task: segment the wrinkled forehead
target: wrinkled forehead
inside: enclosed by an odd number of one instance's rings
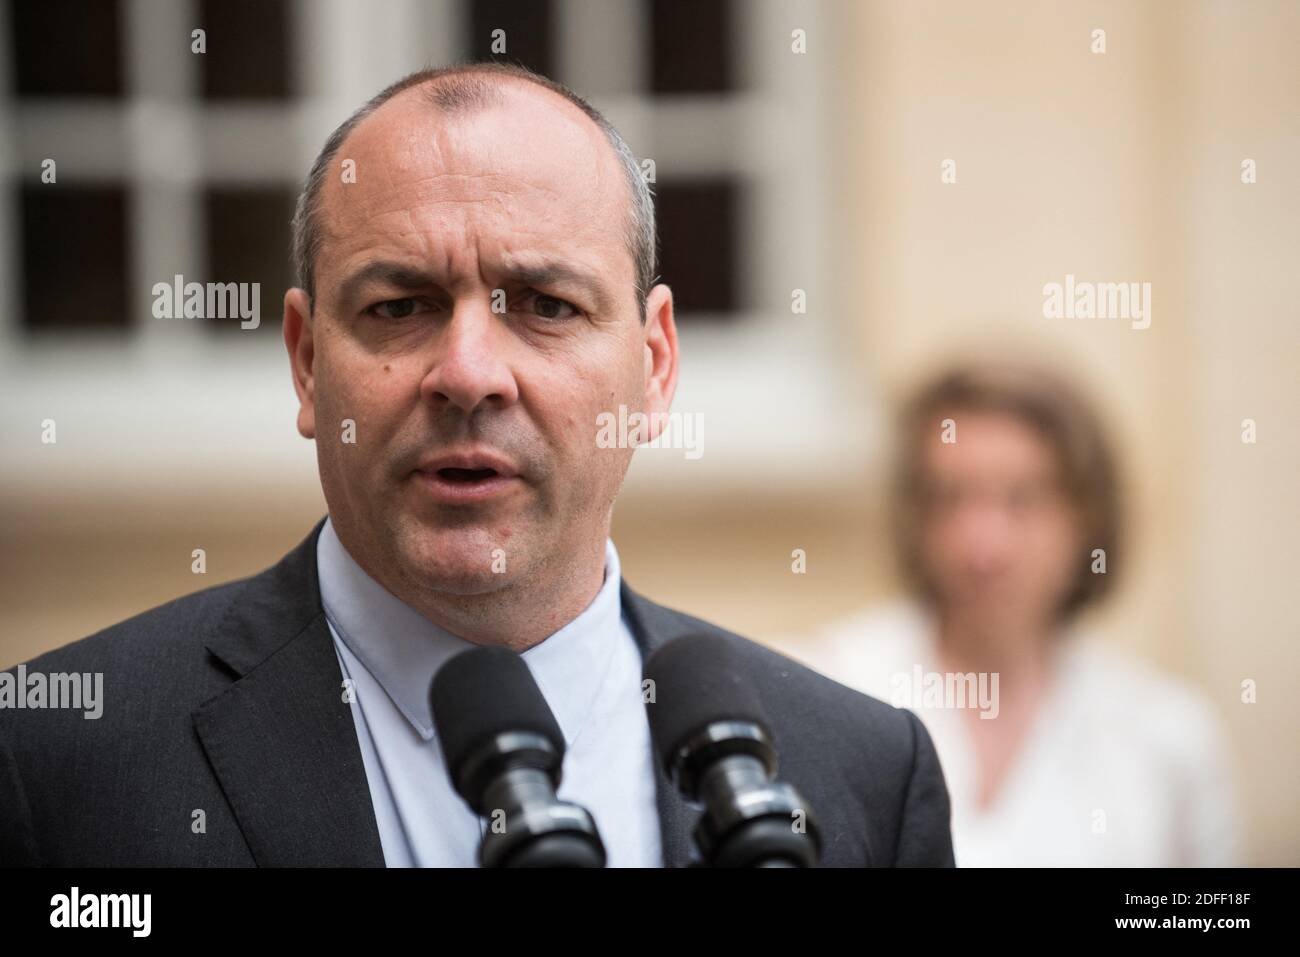
[[[606,249],[610,256],[624,251],[625,225],[629,207],[628,189],[618,158],[603,132],[580,110],[552,92],[523,83],[503,83],[493,88],[489,101],[447,111],[434,104],[423,87],[406,89],[365,118],[341,145],[323,191],[319,225],[326,243],[351,247],[365,242],[369,234],[399,227],[413,230],[474,228],[480,239],[491,240],[494,230],[519,240],[531,235],[540,245],[563,246],[581,256],[584,246]],[[351,159],[351,177],[344,164]]]

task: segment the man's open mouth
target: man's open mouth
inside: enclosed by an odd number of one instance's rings
[[[489,449],[465,448],[443,450],[441,454],[427,457],[417,468],[415,475],[422,489],[436,501],[449,505],[463,505],[484,503],[497,498],[508,496],[523,488],[524,483],[513,462]]]
[[[446,467],[437,470],[436,474],[441,478],[447,481],[459,483],[471,483],[495,477],[499,473],[494,469],[489,468],[479,469],[473,469]]]

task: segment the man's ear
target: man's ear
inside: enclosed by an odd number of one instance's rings
[[[678,367],[678,340],[675,326],[672,291],[666,284],[658,284],[653,287],[647,297],[646,307],[645,344],[645,389],[643,409],[654,420],[653,413],[668,413],[676,390]]]
[[[291,288],[286,292],[284,301],[283,334],[290,361],[294,387],[300,402],[297,424],[298,431],[305,438],[314,439],[316,433],[314,399],[314,374],[313,367],[314,355],[313,322],[310,299],[305,291],[299,288]]]

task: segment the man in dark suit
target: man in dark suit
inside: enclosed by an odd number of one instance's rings
[[[679,360],[671,290],[654,282],[654,205],[629,148],[600,114],[566,88],[515,68],[481,65],[412,75],[377,96],[331,135],[308,178],[294,222],[299,287],[285,294],[284,335],[300,405],[298,431],[315,442],[329,516],[279,564],[255,577],[187,596],[30,662],[27,675],[103,675],[102,715],[92,720],[76,709],[0,707],[0,863],[60,865],[471,865],[483,823],[451,792],[427,707],[428,682],[446,656],[479,643],[505,646],[524,656],[566,737],[563,796],[591,809],[615,866],[689,865],[695,812],[675,792],[651,752],[639,681],[641,660],[674,637],[721,630],[643,599],[623,582],[608,527],[634,447],[656,437],[674,394]],[[763,704],[785,780],[808,800],[823,839],[823,865],[952,865],[948,796],[930,738],[916,717],[855,692],[754,643],[731,635],[744,677]],[[613,442],[597,425],[612,421],[638,426]]]

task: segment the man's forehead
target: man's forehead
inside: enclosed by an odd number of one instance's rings
[[[485,201],[531,191],[534,200],[581,209],[588,218],[594,208],[610,207],[601,217],[616,221],[626,207],[617,158],[601,130],[576,107],[551,92],[527,83],[509,82],[492,87],[488,99],[447,111],[436,105],[424,85],[403,90],[362,121],[341,146],[334,161],[340,175],[332,176],[326,186],[326,231],[332,219],[343,233],[349,220],[423,203]],[[353,176],[345,176],[342,164],[351,159]]]

